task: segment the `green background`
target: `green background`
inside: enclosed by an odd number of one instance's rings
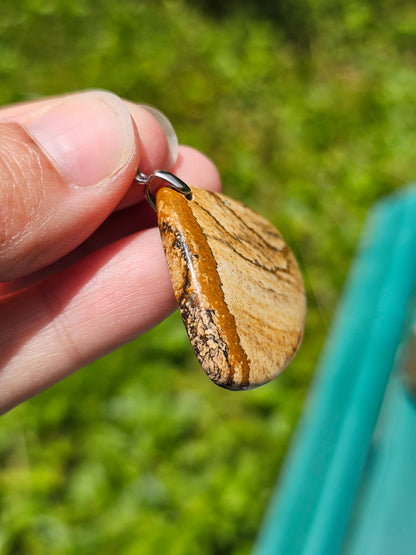
[[[199,368],[177,313],[147,334],[3,416],[0,425],[0,553],[73,554],[101,553],[190,555],[249,554],[299,413],[369,207],[379,198],[411,181],[416,173],[416,6],[411,2],[342,0],[209,2],[106,0],[2,0],[0,7],[0,104],[4,104],[88,88],[105,88],[132,100],[157,106],[169,116],[182,142],[201,149],[215,161],[222,175],[224,192],[256,208],[278,227],[299,258],[308,292],[308,313],[304,345],[287,371],[276,382],[252,392],[232,393],[214,387]]]

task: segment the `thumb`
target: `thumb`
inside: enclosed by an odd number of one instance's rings
[[[138,165],[138,137],[126,104],[113,94],[102,91],[94,91],[52,100],[32,111],[0,123],[0,282],[23,276],[49,264],[73,249],[84,240],[100,225],[121,199],[131,183]]]

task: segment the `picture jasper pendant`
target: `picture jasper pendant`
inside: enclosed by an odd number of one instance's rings
[[[170,172],[159,171],[147,177],[139,173],[135,179],[146,186],[146,198],[157,212],[158,223],[172,283],[182,318],[196,356],[209,378],[219,386],[233,390],[243,390],[257,387],[275,378],[289,363],[299,347],[303,334],[306,306],[303,280],[295,258],[278,231],[265,219],[244,205],[223,195],[188,186]],[[162,180],[168,185],[159,189],[154,198],[150,186],[154,179]]]

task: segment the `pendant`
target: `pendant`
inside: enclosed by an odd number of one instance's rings
[[[306,307],[305,293],[302,277],[294,256],[278,231],[265,219],[244,205],[224,195],[188,186],[171,173],[160,171],[148,176],[138,175],[135,180],[146,185],[146,199],[157,211],[158,224],[174,291],[182,318],[196,356],[209,378],[219,386],[233,390],[243,390],[257,387],[275,378],[289,363],[298,349],[303,335]],[[157,191],[155,199],[149,186],[154,179],[161,179],[168,184]]]

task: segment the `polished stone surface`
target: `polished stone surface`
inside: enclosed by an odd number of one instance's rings
[[[278,231],[265,219],[242,204],[223,195],[192,187],[192,200],[166,186],[157,192],[158,221],[173,286],[183,320],[195,352],[205,372],[219,386],[236,390],[253,388],[266,383],[277,376],[289,363],[299,347],[303,334],[306,306],[303,282],[296,260]]]

